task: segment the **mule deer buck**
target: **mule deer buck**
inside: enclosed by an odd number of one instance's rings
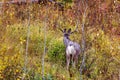
[[[66,48],[66,57],[67,67],[67,71],[69,69],[70,61],[72,61],[72,65],[75,67],[78,62],[78,58],[81,50],[80,49],[80,45],[78,43],[71,41],[69,37],[72,33],[76,32],[77,28],[76,26],[76,29],[73,31],[72,32],[70,27],[68,30],[68,32],[66,29],[62,30],[59,26],[60,32],[61,30],[64,35],[63,36],[63,41]],[[71,56],[72,56],[72,57],[71,58]]]

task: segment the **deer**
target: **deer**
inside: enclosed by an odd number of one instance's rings
[[[69,70],[70,61],[72,61],[72,64],[74,68],[78,62],[78,58],[80,54],[81,51],[80,46],[77,42],[72,41],[72,40],[68,37],[75,32],[76,32],[77,28],[76,26],[76,29],[73,31],[72,32],[70,27],[68,30],[66,28],[62,30],[59,26],[59,30],[63,33],[63,42],[65,46],[66,50],[65,48],[66,56],[66,62],[67,70]]]

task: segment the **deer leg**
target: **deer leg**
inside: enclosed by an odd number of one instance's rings
[[[72,55],[72,66],[75,67],[75,63],[74,59],[75,55]]]
[[[77,54],[74,58],[74,65],[76,66],[78,63],[78,58]]]
[[[69,69],[70,59],[70,55],[66,55],[67,67],[67,71]]]

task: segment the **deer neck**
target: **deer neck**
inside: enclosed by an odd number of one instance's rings
[[[65,37],[63,38],[64,44],[67,48],[69,41],[70,43],[70,41],[69,37]]]

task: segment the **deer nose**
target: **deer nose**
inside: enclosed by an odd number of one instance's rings
[[[69,45],[72,46],[72,44]]]

